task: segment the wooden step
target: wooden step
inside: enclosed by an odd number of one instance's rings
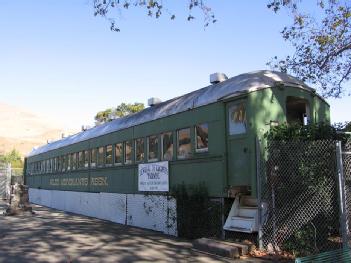
[[[213,254],[225,257],[236,259],[240,258],[240,248],[237,247],[220,241],[206,238],[201,238],[194,241],[193,242],[193,247],[196,249],[204,252]]]
[[[201,238],[194,241],[193,245],[195,249],[209,253],[215,254],[220,256],[232,258],[238,258],[241,256],[247,255],[249,252],[249,246],[246,244],[238,242],[231,242],[227,241],[217,240],[206,238]]]

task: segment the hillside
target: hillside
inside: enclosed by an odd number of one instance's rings
[[[61,134],[66,132],[62,128],[58,127],[52,122],[27,110],[0,102],[0,153],[8,152],[14,149],[18,150],[23,156],[30,152],[33,147],[47,143],[47,140],[54,140],[60,138]]]

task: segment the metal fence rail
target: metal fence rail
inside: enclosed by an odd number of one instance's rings
[[[260,164],[261,184],[261,202],[266,209],[262,209],[261,217],[262,227],[261,241],[264,246],[277,251],[283,250],[288,251],[297,256],[309,255],[341,248],[343,243],[340,228],[340,214],[336,146],[336,141],[326,140],[324,141],[276,141],[269,143],[265,152],[266,156],[262,160]]]

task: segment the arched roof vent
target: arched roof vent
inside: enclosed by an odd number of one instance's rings
[[[214,73],[210,75],[210,83],[212,84],[216,84],[220,82],[222,82],[228,79],[228,78],[224,73],[220,73],[216,72],[218,73]]]

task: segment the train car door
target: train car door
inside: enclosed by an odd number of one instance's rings
[[[250,159],[249,140],[248,136],[247,113],[247,101],[243,99],[243,100],[233,102],[229,102],[226,106],[227,132],[228,165],[228,186],[251,186],[250,179]]]

